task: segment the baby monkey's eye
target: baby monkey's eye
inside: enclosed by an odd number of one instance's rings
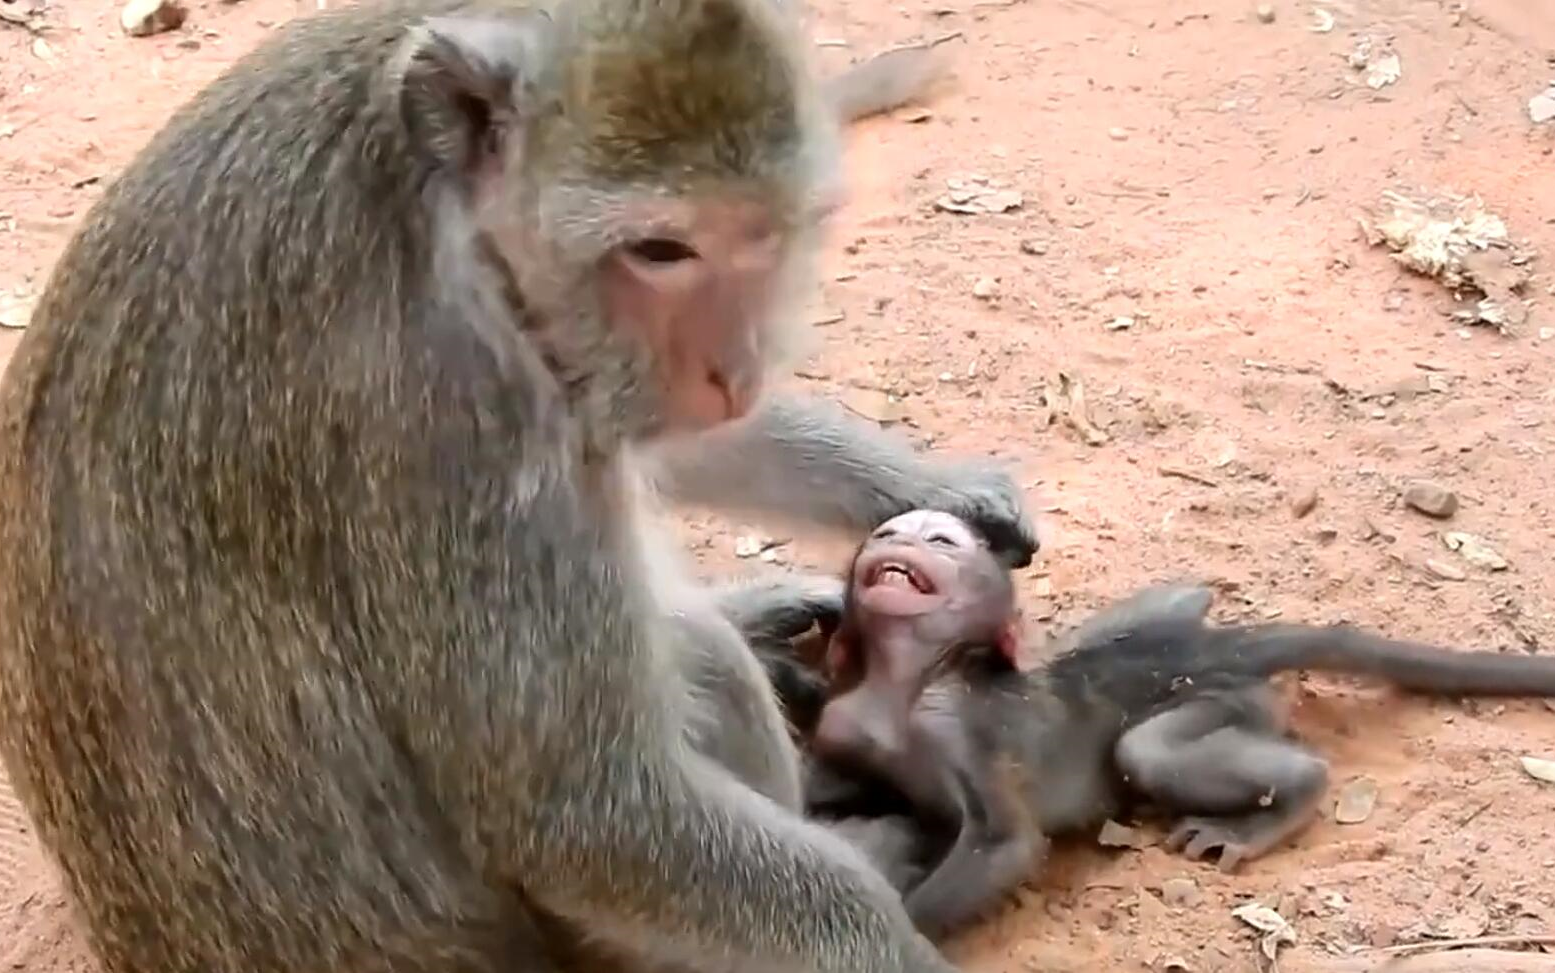
[[[871,537],[875,539],[883,539],[895,535],[897,532],[895,528],[890,526],[883,526],[878,528],[872,533]]]
[[[955,540],[948,535],[941,533],[928,534],[925,539],[929,543],[934,545],[954,547],[958,546]]]
[[[692,247],[678,240],[670,238],[646,238],[629,245],[627,249],[632,256],[640,260],[651,263],[673,263],[698,259],[699,255]]]

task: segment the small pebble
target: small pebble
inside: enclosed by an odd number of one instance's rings
[[[1197,906],[1202,900],[1203,896],[1196,882],[1190,878],[1175,878],[1162,881],[1161,888],[1161,899],[1167,905],[1174,908],[1191,908]]]
[[[121,26],[129,36],[142,37],[179,28],[187,18],[187,9],[174,0],[128,0],[121,9]]]
[[[1117,141],[1124,141],[1129,137],[1129,133],[1126,129],[1119,127],[1114,127],[1109,130],[1109,137]]]
[[[1292,515],[1299,520],[1311,513],[1317,505],[1319,497],[1316,487],[1306,489],[1296,494],[1291,503]]]
[[[1256,16],[1261,23],[1270,24],[1274,22],[1276,18],[1276,11],[1273,5],[1268,3],[1258,4],[1256,11]]]
[[[1439,519],[1451,518],[1459,508],[1459,500],[1456,494],[1442,486],[1429,481],[1417,481],[1408,485],[1403,494],[1404,504],[1424,514]]]

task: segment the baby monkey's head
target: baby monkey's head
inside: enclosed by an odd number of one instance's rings
[[[1004,636],[1015,611],[1015,589],[1009,571],[993,556],[986,541],[966,522],[950,514],[931,510],[912,510],[882,523],[863,543],[853,558],[845,612],[867,632],[884,627],[910,626],[925,642],[994,644]]]
[[[901,514],[881,524],[861,545],[851,563],[841,621],[828,646],[824,663],[832,693],[818,724],[815,743],[824,751],[839,755],[850,752],[897,750],[903,745],[908,714],[934,678],[976,653],[983,658],[1003,658],[1016,665],[1019,637],[1014,585],[1009,570],[994,556],[984,538],[966,522],[948,513],[920,509]]]

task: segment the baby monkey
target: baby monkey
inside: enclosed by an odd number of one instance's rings
[[[851,564],[842,616],[823,659],[828,694],[809,736],[819,766],[808,799],[817,817],[901,813],[882,804],[874,779],[901,796],[917,829],[912,845],[893,844],[894,853],[914,856],[921,869],[897,869],[908,912],[924,934],[939,936],[973,918],[1034,873],[1052,836],[1090,831],[1135,805],[1151,804],[1178,817],[1167,846],[1197,860],[1218,850],[1220,867],[1230,869],[1269,851],[1309,822],[1328,782],[1326,761],[1288,736],[1285,711],[1268,678],[1281,672],[1308,669],[1377,676],[1407,690],[1445,695],[1555,696],[1555,659],[1442,649],[1343,627],[1273,624],[1215,627],[1206,622],[1212,591],[1188,584],[1150,587],[1097,614],[1069,635],[1049,661],[1031,666],[1021,651],[1012,579],[970,526],[949,514],[918,510],[887,520],[862,544]]]

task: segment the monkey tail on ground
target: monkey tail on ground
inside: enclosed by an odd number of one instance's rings
[[[925,44],[897,48],[883,52],[852,66],[824,83],[825,96],[846,124],[884,113],[923,99],[933,87],[948,77],[950,71],[944,60],[936,55],[932,46]]]
[[[1555,696],[1555,660],[1524,655],[1458,651],[1409,641],[1391,639],[1373,633],[1341,626],[1315,627],[1292,624],[1266,624],[1239,629],[1219,647],[1228,651],[1201,660],[1202,664],[1220,671],[1266,677],[1282,672],[1307,669],[1377,677],[1414,692],[1465,695]]]

